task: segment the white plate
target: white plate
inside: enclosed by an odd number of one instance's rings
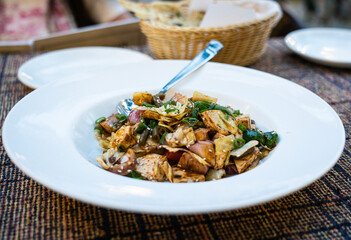
[[[127,49],[112,47],[80,47],[76,48],[72,48],[54,51],[37,56],[22,64],[18,71],[18,78],[22,83],[31,88],[37,88],[54,81],[64,81],[69,76],[74,75],[78,78],[87,74],[92,70],[112,68],[119,64],[131,63],[143,61],[152,59],[152,58],[139,52]]]
[[[180,184],[159,183],[137,180],[117,175],[102,169],[93,159],[102,153],[93,135],[94,121],[101,116],[107,116],[114,112],[116,104],[119,100],[131,96],[134,91],[148,91],[154,93],[189,62],[187,61],[157,60],[120,66],[106,71],[89,71],[89,78],[66,82],[56,82],[37,89],[19,101],[6,118],[3,128],[3,142],[8,155],[15,164],[26,174],[40,183],[64,195],[89,203],[110,208],[139,212],[168,214],[203,213],[246,207],[278,198],[302,188],[319,178],[335,164],[343,151],[345,140],[345,132],[340,118],[326,102],[305,88],[276,76],[246,68],[210,62],[179,85],[177,90],[189,96],[195,90],[217,97],[220,104],[229,104],[245,113],[249,114],[264,131],[275,130],[280,134],[279,143],[275,150],[254,169],[240,175],[212,182]]]
[[[329,66],[338,67],[351,67],[351,30],[347,29],[333,28],[310,28],[290,32],[285,38],[285,42],[288,47],[294,52],[302,57],[314,62],[325,65]]]

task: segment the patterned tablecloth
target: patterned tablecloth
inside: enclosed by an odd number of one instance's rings
[[[52,191],[25,176],[9,159],[0,140],[0,239],[53,239],[57,238],[92,239],[109,238],[122,239],[351,239],[351,151],[350,143],[351,121],[351,70],[325,67],[308,62],[290,53],[281,39],[273,39],[268,42],[267,51],[258,62],[249,67],[271,73],[288,79],[307,88],[317,94],[331,105],[342,119],[346,132],[346,144],[343,154],[335,166],[323,177],[309,186],[295,193],[274,201],[245,209],[200,215],[166,216],[139,214],[101,208],[74,200]],[[0,126],[2,126],[6,115],[17,102],[31,91],[17,80],[16,75],[19,66],[34,55],[24,54],[0,55]],[[147,53],[148,48],[136,48]]]

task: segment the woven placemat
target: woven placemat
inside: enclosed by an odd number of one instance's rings
[[[269,41],[266,52],[260,60],[251,67],[289,79],[313,91],[325,100],[334,108],[341,118],[345,127],[347,139],[344,151],[339,161],[326,175],[309,186],[295,193],[268,203],[248,208],[226,212],[197,215],[175,216],[163,216],[131,213],[106,209],[83,203],[66,197],[50,190],[27,177],[13,164],[7,156],[0,137],[0,239],[143,239],[349,239],[351,235],[351,166],[350,141],[351,123],[351,71],[320,66],[306,61],[289,52],[281,39],[274,39]],[[19,66],[34,55],[0,55],[0,126],[2,126],[6,115],[13,106],[31,90],[20,83],[16,76]],[[149,52],[148,48],[135,47],[141,51]]]

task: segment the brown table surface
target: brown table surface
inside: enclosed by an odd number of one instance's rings
[[[199,215],[165,216],[138,214],[98,207],[74,200],[52,191],[25,176],[9,159],[0,140],[0,239],[53,239],[57,238],[92,239],[111,238],[122,239],[351,239],[351,155],[350,150],[351,112],[351,70],[325,67],[308,62],[289,52],[281,39],[270,39],[265,53],[259,61],[249,67],[271,73],[290,80],[311,90],[330,104],[342,119],[346,132],[346,144],[343,154],[335,166],[323,177],[309,186],[295,193],[271,202],[244,209]],[[20,65],[34,55],[28,54],[5,54],[0,56],[0,126],[2,126],[6,115],[17,102],[31,91],[17,80],[16,74]],[[136,48],[147,53],[147,48]]]

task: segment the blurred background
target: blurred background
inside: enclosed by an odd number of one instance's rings
[[[106,24],[118,24],[128,19],[132,19],[133,16],[125,11],[117,2],[117,0],[0,0],[0,44],[4,45],[9,44],[16,44],[36,38],[49,37],[53,34],[62,33],[73,33],[89,27],[98,27],[99,29]],[[281,4],[284,14],[280,22],[273,31],[271,37],[275,37],[284,36],[288,33],[294,30],[307,27],[334,27],[351,28],[351,0],[276,0]],[[149,2],[152,0],[138,0],[145,2]]]
[[[276,0],[281,4],[286,16],[282,21],[291,21],[294,25],[294,23],[301,27],[340,27],[351,28],[351,0]],[[74,10],[74,12],[78,25],[84,25],[97,23],[89,16],[89,10],[84,12],[79,12],[87,5],[85,0],[77,0],[75,1],[69,1],[70,5]],[[151,2],[154,0],[133,0],[137,2]]]
[[[284,10],[293,16],[299,22],[306,27],[340,27],[351,28],[351,0],[279,0],[280,3]]]

